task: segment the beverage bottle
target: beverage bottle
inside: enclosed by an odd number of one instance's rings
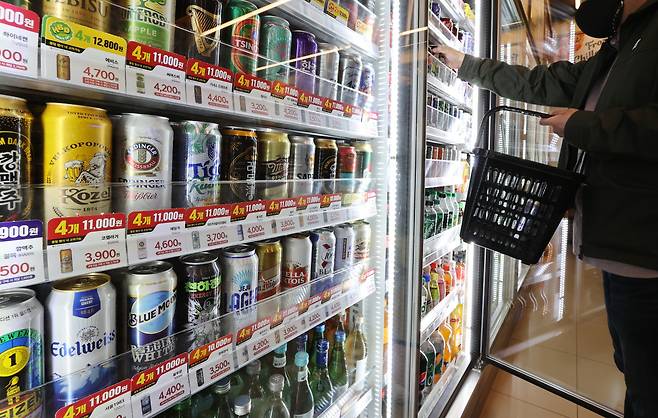
[[[163,414],[162,413],[163,418],[193,418],[191,411],[191,404],[192,406],[191,398],[187,398],[179,402],[172,407]]]
[[[435,385],[440,380],[442,373],[443,366],[444,344],[443,340],[439,332],[435,330],[429,337],[430,341],[435,348],[436,354],[434,365],[434,369],[433,382]]]
[[[452,291],[454,282],[452,274],[450,271],[450,268],[448,264],[444,263],[443,266],[443,275],[445,283],[446,290],[446,294],[448,294]]]
[[[450,273],[452,277],[452,283],[453,287],[457,286],[460,284],[456,270],[456,264],[453,260],[448,260],[448,265]]]
[[[289,409],[291,405],[291,384],[287,368],[287,358],[286,354],[287,348],[287,344],[283,344],[275,349],[273,353],[270,377],[276,375],[281,375],[283,379],[282,397],[284,402]],[[269,377],[268,379],[268,388],[269,386]]]
[[[248,395],[239,395],[234,401],[233,413],[236,418],[240,417],[249,418],[251,411],[251,401]]]
[[[193,417],[198,418],[215,418],[218,412],[214,407],[214,397],[212,387],[207,387],[207,388],[191,396],[191,401],[190,412]]]
[[[431,297],[427,288],[428,283],[429,285],[429,275],[424,273],[421,277],[421,303],[420,308],[421,314],[421,318],[427,314],[429,301],[431,301]]]
[[[443,221],[443,231],[453,226],[452,223],[452,218],[453,214],[447,202],[447,197],[445,193],[439,192],[440,203],[440,207],[444,214]]]
[[[439,194],[438,190],[433,190],[431,199],[433,207],[437,214],[436,218],[435,235],[440,234],[444,230],[443,226],[444,218],[444,213],[440,206]]]
[[[214,395],[214,400],[213,409],[218,412],[218,415],[224,415],[224,411],[232,411],[233,406],[230,398],[229,397],[229,392],[231,388],[230,377],[224,377],[211,387],[211,389]]]
[[[450,339],[452,331],[447,323],[443,322],[439,327],[438,330],[443,340],[444,344],[443,363],[443,367],[442,372],[445,372],[446,368],[453,359],[453,353],[450,344]]]
[[[453,211],[453,225],[456,225],[455,226],[459,224],[459,206],[456,197],[456,193],[452,192],[449,193],[450,198],[449,202]]]
[[[427,396],[431,391],[433,383],[434,377],[434,367],[436,356],[436,352],[434,347],[429,340],[424,340],[420,347],[421,350],[425,355],[427,359],[426,372],[426,379],[424,387],[424,395]]]
[[[427,373],[428,361],[427,357],[423,351],[419,347],[418,352],[419,363],[418,386],[418,392],[421,398],[419,403],[423,404],[422,403],[425,397],[425,391],[424,390],[427,378]]]
[[[322,341],[326,341],[325,336],[325,323],[320,323],[322,324],[317,325],[314,329],[313,339],[311,345],[310,359],[308,368],[310,373],[313,373],[316,367],[317,348],[319,343]]]
[[[355,389],[360,392],[363,388],[363,380],[366,374],[367,368],[367,343],[363,331],[363,317],[358,315],[355,320],[354,329],[353,331],[346,340],[346,346],[345,348],[348,372],[350,385],[354,385],[357,382],[359,382]]]
[[[327,340],[318,340],[316,353],[317,357],[316,362],[316,368],[312,373],[310,379],[310,385],[314,401],[314,414],[316,417],[329,408],[334,400],[334,389],[327,366],[327,360],[329,346]]]
[[[243,369],[233,373],[230,377],[230,383],[228,396],[231,402],[231,403],[241,394],[245,391],[246,380],[243,373],[247,370]]]
[[[270,394],[266,407],[261,418],[290,418],[290,414],[289,409],[284,400],[283,395],[285,380],[284,376],[280,374],[274,374],[269,377],[268,386]]]
[[[436,269],[436,263],[432,263],[430,269],[430,294],[432,301],[432,305],[434,306],[438,305],[442,298],[439,287],[438,278],[439,274],[435,271]]]
[[[298,352],[295,356],[295,373],[296,381],[293,388],[292,405],[291,414],[293,418],[312,418],[314,414],[314,402],[313,395],[310,388],[308,380],[308,371],[307,367],[308,363],[308,354],[305,352]]]
[[[439,296],[440,300],[443,300],[446,296],[447,295],[446,286],[443,274],[443,271],[438,264],[434,263],[434,267],[431,269],[432,273],[436,276],[437,284],[438,284]]]
[[[334,386],[336,399],[348,390],[348,372],[344,347],[346,336],[344,331],[338,330],[335,335],[333,349],[331,354],[331,358],[329,366],[329,375]]]
[[[329,341],[330,347],[333,347],[336,332],[341,331],[346,332],[344,324],[345,315],[345,311],[342,311],[327,321],[325,335],[327,340]]]
[[[259,360],[255,360],[248,364],[246,368],[248,379],[245,389],[241,395],[248,395],[251,403],[251,412],[255,417],[259,417],[264,410],[266,399],[266,393],[260,381],[261,364]]]
[[[435,223],[437,214],[430,199],[428,191],[425,195],[424,220],[423,238],[427,239],[433,236],[435,232],[436,227]]]
[[[453,352],[456,356],[461,350],[461,339],[462,334],[460,320],[461,322],[460,316],[458,312],[459,306],[450,314],[450,325],[453,331],[451,337],[450,345]]]
[[[294,379],[296,375],[295,357],[297,352],[306,352],[306,347],[308,339],[308,334],[301,334],[294,340],[295,344],[295,350],[289,350],[287,354],[288,354],[287,364],[286,369],[287,367],[288,376],[292,379]],[[293,388],[295,382],[291,381]]]

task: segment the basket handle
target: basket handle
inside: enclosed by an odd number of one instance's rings
[[[496,113],[506,111],[542,118],[547,118],[552,116],[551,114],[510,106],[502,105],[490,109],[485,113],[479,126],[477,144],[481,148],[485,147],[484,141],[488,119]],[[489,137],[486,145],[488,149],[492,149],[492,138]]]

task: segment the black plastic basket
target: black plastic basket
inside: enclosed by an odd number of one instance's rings
[[[470,183],[460,235],[464,240],[518,259],[527,264],[534,264],[538,262],[555,231],[566,210],[572,207],[575,194],[583,179],[581,175],[570,171],[523,159],[482,148],[475,148],[473,154]],[[489,117],[501,111],[508,111],[541,118],[549,116],[542,113],[506,106],[501,106],[492,109],[486,113],[480,126],[479,141],[483,140]]]

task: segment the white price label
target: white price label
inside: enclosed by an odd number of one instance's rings
[[[145,211],[131,212],[128,217],[128,234],[127,238],[128,258],[131,265],[148,261],[173,257],[193,251],[192,234],[190,229],[185,228],[185,210],[176,208],[151,211]]]
[[[340,209],[338,210],[331,210],[327,212],[326,213],[326,219],[327,223],[332,224],[344,223],[348,220],[347,213],[348,209]]]
[[[310,329],[315,327],[326,319],[326,311],[321,307],[309,312],[306,317],[306,327]]]
[[[40,19],[36,13],[8,3],[0,2],[0,71],[15,74],[31,77],[38,77],[38,54]]]
[[[300,319],[295,319],[291,321],[284,323],[280,331],[282,340],[289,341],[301,334],[304,330],[303,326]]]
[[[328,301],[327,307],[328,317],[332,317],[336,315],[342,310],[344,309],[343,304],[341,298],[333,298],[329,303]]]
[[[0,222],[0,287],[4,288],[30,285],[44,282],[46,278],[44,270],[43,255],[43,223],[39,220],[26,220],[28,221]]]
[[[204,107],[229,111],[234,111],[234,106],[232,90],[233,76],[232,72],[227,69],[206,63],[202,61],[191,58],[187,60],[186,73],[186,81],[187,103],[199,105]]]
[[[267,219],[258,223],[242,224],[242,232],[245,240],[260,240],[268,238],[274,234],[274,227],[275,221]]]
[[[303,123],[302,109],[295,105],[279,104],[278,107],[278,115],[285,120],[292,122]]]
[[[301,222],[299,216],[293,216],[287,217],[280,218],[276,220],[276,232],[280,234],[287,233],[292,233],[299,230],[301,227]]]
[[[306,215],[305,216],[305,227],[312,228],[318,227],[322,225],[323,223],[323,214],[321,213],[311,213]]]
[[[189,374],[191,393],[196,393],[202,389],[209,386],[224,377],[230,374],[235,368],[233,356],[232,345],[233,340],[231,333],[211,343],[202,346],[193,350],[189,354]]]
[[[254,96],[239,94],[240,110],[247,113],[251,115],[262,117],[275,117],[275,106],[274,102]]]
[[[221,225],[223,226],[212,227],[210,226],[202,228],[201,231],[197,230],[192,230],[192,238],[193,248],[201,250],[217,248],[241,242],[243,240],[241,228],[239,225]]]
[[[135,42],[130,41],[127,46],[126,79],[126,93],[177,103],[184,103],[186,98],[185,77],[186,58],[184,56]]]
[[[187,353],[183,353],[156,366],[139,373],[131,378],[131,399],[133,418],[145,418],[157,415],[160,412],[174,405],[179,401],[190,395],[190,387],[187,370]]]
[[[308,124],[313,125],[311,126],[326,127],[327,125],[327,117],[324,115],[320,113],[309,110],[305,112],[306,116],[306,120]]]
[[[347,119],[341,116],[337,116],[331,115],[333,116],[328,116],[329,122],[329,127],[330,127],[337,130],[344,131],[348,130],[349,126],[349,119]]]

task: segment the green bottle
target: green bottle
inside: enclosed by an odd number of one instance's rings
[[[245,379],[243,375],[244,369],[233,373],[230,377],[230,390],[228,394],[228,397],[231,402],[232,403],[239,395],[243,393],[246,384]]]
[[[292,378],[291,381],[293,387],[295,386],[294,382],[296,378],[297,370],[296,371],[295,361],[296,353],[301,352],[307,352],[306,348],[308,339],[308,335],[305,333],[300,335],[294,340],[295,344],[295,350],[288,351],[287,367],[288,375]]]
[[[327,359],[329,346],[327,340],[319,340],[317,346],[317,352],[316,367],[310,378],[310,385],[314,401],[314,413],[316,417],[329,408],[334,400],[334,389],[327,366]]]
[[[312,373],[316,366],[316,361],[317,345],[319,341],[326,341],[325,334],[326,327],[324,323],[320,323],[322,324],[317,325],[314,329],[313,337],[311,341],[311,351],[309,354],[310,359],[308,369],[309,367],[309,373]]]
[[[283,387],[283,401],[289,410],[291,406],[291,384],[287,368],[287,357],[286,353],[288,345],[284,344],[276,348],[273,353],[271,369],[270,368],[271,373],[270,377],[278,374],[282,376],[284,380]],[[269,388],[269,381],[268,386]]]
[[[214,403],[214,398],[213,394],[212,387],[209,387],[195,394],[191,398],[191,415],[195,418],[216,418],[218,411],[213,407]]]
[[[284,380],[284,376],[279,374],[274,374],[269,378],[268,387],[270,394],[266,407],[263,414],[262,418],[290,418],[290,412],[283,399]]]
[[[240,395],[234,400],[233,409],[233,415],[237,418],[241,417],[244,418],[249,418],[251,410],[251,401],[248,395]]]
[[[161,415],[162,417],[171,418],[194,418],[191,414],[191,406],[192,402],[190,397],[189,397],[174,405],[174,406]]]
[[[233,404],[229,396],[229,392],[231,388],[231,381],[230,377],[224,377],[211,387],[214,397],[213,409],[215,410],[217,418],[223,417],[232,418],[230,414],[233,408]]]
[[[445,214],[441,208],[439,194],[440,193],[436,190],[432,193],[431,198],[433,203],[433,207],[437,214],[436,219],[435,236],[439,234],[444,230],[443,226]]]
[[[425,197],[424,216],[423,237],[425,240],[433,236],[436,229],[435,223],[437,214],[434,208],[430,199],[430,194],[426,192]]]
[[[260,417],[265,408],[266,400],[266,394],[259,377],[261,369],[261,365],[259,360],[255,360],[246,366],[246,370],[248,378],[248,381],[241,395],[248,395],[251,401],[251,414],[255,417]]]
[[[298,352],[295,356],[296,380],[293,391],[292,402],[292,408],[291,413],[293,418],[313,418],[314,414],[314,398],[308,382],[308,370],[307,368],[309,357],[306,352]]]
[[[334,340],[334,344],[331,356],[331,360],[329,366],[329,375],[334,386],[335,394],[335,399],[342,395],[348,388],[348,374],[345,355],[344,346],[346,336],[344,331],[339,330],[335,332]]]

